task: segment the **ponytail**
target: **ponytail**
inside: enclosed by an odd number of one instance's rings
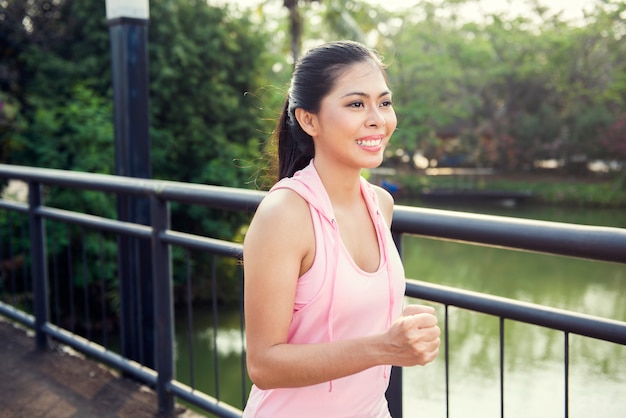
[[[295,108],[290,108],[290,98],[288,96],[283,107],[283,110],[278,120],[276,128],[274,132],[275,139],[278,146],[278,179],[294,176],[295,172],[302,169],[308,165],[310,161],[315,156],[315,151],[312,137],[303,130],[295,118]]]

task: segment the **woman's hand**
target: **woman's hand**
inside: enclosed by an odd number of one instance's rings
[[[387,333],[389,347],[392,358],[391,364],[398,366],[404,366],[425,365],[433,361],[437,356],[440,344],[440,335],[441,331],[437,325],[438,321],[435,315],[435,310],[431,307],[420,305],[408,305],[404,309],[401,317],[394,322]]]

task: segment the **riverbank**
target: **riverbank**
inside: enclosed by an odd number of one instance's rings
[[[423,172],[409,171],[404,172],[398,171],[392,176],[387,175],[377,176],[380,184],[383,180],[396,186],[398,194],[405,198],[419,198],[425,193],[435,190],[468,191],[497,191],[531,195],[531,201],[535,204],[545,204],[561,206],[615,208],[626,208],[626,184],[615,176],[601,175],[569,175],[554,173],[531,172],[527,173],[484,173],[472,175],[465,174],[459,175],[429,175]]]

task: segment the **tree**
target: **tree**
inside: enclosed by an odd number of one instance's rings
[[[367,44],[367,33],[377,29],[376,15],[381,11],[368,4],[352,0],[282,0],[282,5],[287,11],[289,52],[292,63],[296,63],[302,53],[304,39],[328,41],[339,38],[355,40]],[[263,7],[272,5],[274,0],[266,0],[259,6],[259,10],[263,15]],[[315,21],[315,25],[304,25],[308,22]]]
[[[465,154],[475,164],[486,164],[504,169],[531,167],[536,159],[550,156],[570,160],[578,158],[607,158],[611,155],[602,144],[601,135],[623,111],[625,100],[625,31],[623,22],[624,4],[611,0],[602,3],[590,12],[584,25],[577,26],[563,20],[559,14],[552,15],[536,1],[535,16],[511,17],[505,14],[488,14],[482,22],[467,22],[460,19],[458,7],[472,1],[452,0],[442,2],[425,2],[387,21],[386,27],[392,28],[385,44],[394,57],[390,71],[395,97],[400,126],[391,143],[410,152],[431,150],[431,158],[437,158],[455,144],[456,152]]]
[[[262,139],[268,129],[259,112],[254,93],[262,85],[269,60],[264,52],[268,37],[245,17],[230,18],[223,9],[209,6],[203,1],[158,0],[152,2],[149,35],[151,130],[153,145],[153,171],[156,178],[207,184],[246,187],[260,154]],[[30,2],[11,1],[3,11],[4,23],[10,31],[2,31],[3,42],[0,85],[6,98],[5,125],[13,126],[19,119],[22,130],[18,136],[13,129],[2,132],[3,154],[10,155],[12,163],[63,169],[71,169],[107,173],[113,172],[110,45],[103,2],[57,1],[34,0]],[[217,221],[208,230],[221,230],[220,236],[234,232]]]
[[[32,153],[39,148],[54,148],[54,142],[48,137],[35,137],[30,127],[38,110],[51,112],[72,102],[77,89],[90,90],[97,96],[106,97],[110,87],[108,52],[109,45],[104,13],[104,5],[97,2],[60,1],[54,2],[42,0],[24,1],[10,0],[0,11],[0,17],[6,30],[0,31],[0,90],[11,109],[12,119],[18,122],[19,130],[13,124],[8,129],[0,131],[2,147],[10,162],[28,165],[42,165]],[[110,172],[106,167],[100,166],[95,171]],[[72,168],[67,166],[54,166],[54,168]]]
[[[238,18],[229,17],[225,9],[208,6],[204,1],[188,1],[162,0],[154,3],[151,11],[150,42],[151,119],[153,148],[153,169],[156,177],[178,181],[246,188],[253,178],[263,145],[263,140],[269,129],[261,117],[256,92],[263,83],[262,76],[270,61],[264,51],[268,36],[257,30],[245,15]],[[239,222],[226,221],[223,217],[194,212],[176,213],[175,220],[177,226],[189,231],[210,231],[220,237],[232,237]]]
[[[463,134],[477,106],[479,97],[473,93],[481,91],[485,82],[483,68],[487,66],[490,57],[482,42],[469,42],[466,34],[442,22],[437,14],[437,5],[424,1],[419,9],[406,12],[388,38],[388,52],[392,57],[389,75],[394,92],[394,106],[398,114],[399,123],[398,130],[395,134],[392,145],[409,153],[431,151],[431,157],[438,157],[436,149],[440,148],[442,137],[455,137]]]
[[[151,2],[150,38],[149,51],[151,99],[151,131],[153,147],[153,170],[155,178],[238,187],[248,187],[268,129],[260,116],[255,94],[265,75],[267,34],[244,17],[230,17],[220,8],[212,7],[201,1],[156,0]],[[4,104],[0,120],[3,159],[15,164],[112,174],[114,163],[113,152],[112,105],[110,48],[104,2],[85,2],[74,0],[45,1],[41,0],[24,1],[8,1],[0,13],[5,30],[1,31],[0,96]],[[232,238],[249,215],[216,212],[203,208],[190,209],[175,205],[172,210],[174,228],[221,238]],[[55,207],[70,208],[87,213],[115,217],[115,202],[112,196],[96,193],[71,193],[53,188],[47,194],[46,203]],[[54,253],[75,247],[82,239],[75,230],[72,235],[54,247]],[[87,250],[97,252],[98,245],[87,236]]]

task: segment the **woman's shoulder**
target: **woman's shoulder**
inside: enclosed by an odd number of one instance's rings
[[[283,222],[302,222],[302,217],[309,217],[308,203],[297,193],[290,189],[282,188],[273,190],[266,195],[261,202],[255,214],[255,218],[268,219],[279,219]]]
[[[253,253],[268,254],[293,254],[298,260],[302,260],[312,251],[314,239],[312,222],[308,203],[294,191],[287,189],[279,189],[267,194],[261,202],[248,228],[244,241],[244,257],[250,257]],[[283,261],[288,261],[288,257],[284,257]]]

